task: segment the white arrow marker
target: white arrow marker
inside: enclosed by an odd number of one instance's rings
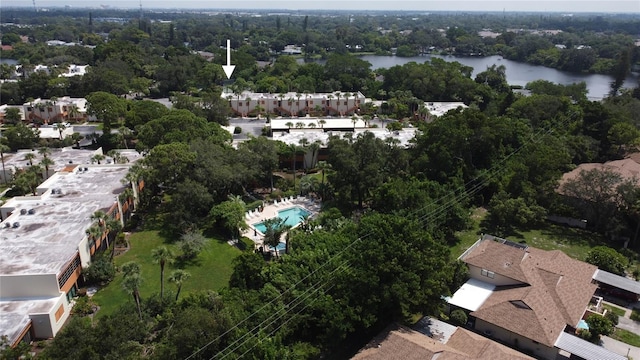
[[[231,65],[231,54],[230,41],[231,40],[227,39],[227,65],[222,66],[225,73],[228,79],[229,79],[234,71],[235,67],[235,65]]]

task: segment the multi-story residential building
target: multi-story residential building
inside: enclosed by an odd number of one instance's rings
[[[112,239],[107,230],[100,236],[87,235],[87,231],[93,224],[91,217],[96,211],[103,211],[110,217],[123,223],[130,214],[143,183],[129,184],[131,192],[121,182],[129,171],[130,165],[70,165],[50,177],[37,188],[37,195],[12,198],[0,207],[2,219],[0,223],[0,314],[0,335],[6,335],[12,347],[21,341],[51,338],[59,331],[71,312],[72,300],[81,282],[81,270],[89,265],[95,253],[106,248]]]
[[[25,120],[46,124],[63,121],[68,122],[74,122],[95,121],[96,118],[87,114],[87,101],[83,98],[61,97],[63,98],[42,99],[38,98],[23,105],[25,117]]]
[[[317,116],[325,115],[345,116],[355,114],[365,101],[365,96],[360,92],[353,93],[349,92],[319,93],[293,93],[293,92],[278,94],[245,92],[239,93],[234,93],[227,90],[220,95],[229,101],[230,107],[234,114],[238,116],[246,116],[270,113],[285,116],[305,116],[308,114],[313,114]]]

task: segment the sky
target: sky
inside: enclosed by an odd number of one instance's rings
[[[376,0],[300,0],[296,1],[282,0],[231,0],[223,1],[201,0],[142,0],[142,8],[200,8],[223,9],[277,9],[300,10],[390,10],[445,11],[526,11],[574,13],[581,12],[632,13],[640,13],[640,0],[562,0],[558,1],[546,0],[539,1],[531,0],[510,0],[506,1],[486,0],[453,0],[437,1],[429,0],[425,1],[407,0],[384,1]],[[95,7],[102,3],[121,8],[138,8],[141,0],[96,0],[89,2],[85,0],[35,0],[38,8],[69,6],[78,8]],[[32,0],[0,0],[0,9],[4,7],[33,7]]]

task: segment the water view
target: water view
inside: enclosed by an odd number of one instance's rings
[[[582,82],[586,83],[589,100],[599,100],[606,96],[610,89],[610,84],[613,80],[612,76],[600,74],[586,74],[572,73],[542,66],[538,66],[506,59],[499,56],[477,57],[462,57],[450,55],[446,56],[438,55],[429,55],[410,57],[366,55],[358,57],[372,64],[372,69],[387,68],[412,62],[422,63],[433,58],[440,58],[446,61],[452,62],[456,61],[462,64],[473,68],[472,78],[492,65],[505,65],[507,81],[510,85],[524,86],[529,82],[542,79],[555,83],[565,85]],[[625,89],[637,86],[639,76],[637,73],[628,76],[623,86]],[[324,63],[324,60],[318,60],[318,63]]]

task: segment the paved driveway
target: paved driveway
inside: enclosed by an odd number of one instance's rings
[[[636,334],[640,334],[640,322],[637,322],[627,318],[621,317],[619,317],[619,322],[617,326],[619,328],[632,332]]]
[[[607,349],[620,355],[628,356],[634,359],[640,359],[640,348],[632,346],[606,336],[601,337],[602,342],[602,346]],[[619,319],[622,320],[622,318]]]

